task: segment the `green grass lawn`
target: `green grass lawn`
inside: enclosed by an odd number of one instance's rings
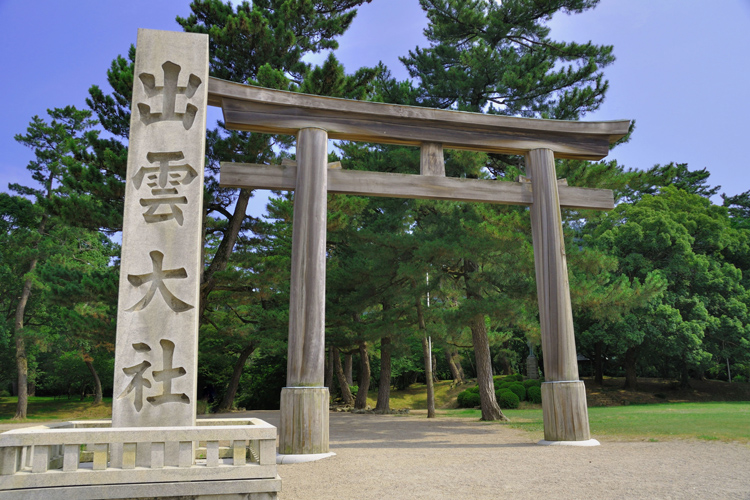
[[[90,398],[81,402],[79,398],[70,399],[47,397],[30,397],[27,412],[28,418],[21,422],[26,422],[56,420],[71,420],[111,418],[111,398],[105,398],[101,405],[93,406]],[[0,397],[0,423],[11,423],[11,419],[15,414],[17,402],[17,397]]]
[[[654,441],[669,439],[694,439],[732,441],[750,443],[750,402],[708,402],[704,403],[678,403],[589,408],[589,418],[592,437],[631,440]],[[542,409],[537,409],[503,410],[512,421],[503,425],[527,431],[541,438],[543,432]],[[467,409],[439,411],[440,415],[473,418],[479,419],[480,410]]]

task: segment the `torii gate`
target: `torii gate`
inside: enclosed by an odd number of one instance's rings
[[[221,106],[228,129],[297,136],[297,165],[274,166],[249,164],[222,163],[220,184],[225,187],[258,188],[295,191],[294,206],[287,388],[282,389],[281,405],[280,454],[316,454],[328,452],[328,390],[324,386],[325,253],[328,192],[373,196],[432,199],[530,205],[545,375],[542,389],[545,441],[563,444],[599,444],[590,438],[584,383],[579,380],[560,207],[605,210],[615,207],[611,190],[570,187],[556,178],[554,158],[598,160],[608,155],[609,145],[627,134],[630,121],[580,122],[519,118],[322,97],[256,87],[209,78],[208,105]],[[329,169],[327,165],[327,139],[339,139],[421,147],[421,175],[411,175]],[[525,155],[528,178],[515,182],[445,178],[443,148]]]
[[[375,196],[420,198],[530,205],[546,381],[542,386],[545,440],[566,443],[596,442],[590,439],[584,384],[579,381],[561,220],[560,207],[606,210],[614,207],[612,191],[569,187],[556,179],[554,157],[596,160],[606,157],[610,144],[628,133],[629,121],[585,123],[508,117],[313,96],[232,83],[209,77],[208,36],[139,29],[134,81],[126,189],[114,381],[113,428],[195,427],[197,372],[199,280],[202,265],[201,232],[206,105],[221,106],[227,128],[297,136],[297,164],[283,166],[222,164],[221,186],[295,190],[287,386],[282,390],[280,444],[281,454],[320,454],[328,452],[328,389],[324,387],[325,248],[328,192]],[[328,169],[327,161],[328,138],[421,146],[421,176]],[[442,147],[525,155],[529,180],[514,182],[445,178]],[[189,453],[174,442],[164,446],[165,464],[179,464]],[[130,452],[114,442],[113,465]]]

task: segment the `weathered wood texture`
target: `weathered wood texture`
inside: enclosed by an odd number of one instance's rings
[[[587,409],[585,386],[582,381],[573,381],[569,382],[546,382],[541,385],[545,441],[586,441],[590,439],[590,433]]]
[[[624,136],[628,131],[630,121],[584,122],[532,119],[350,100],[267,89],[210,78],[209,83],[209,105],[222,107],[226,126],[231,129],[294,135],[302,128],[319,127],[328,131],[329,138],[379,143],[421,146],[424,142],[441,143],[446,148],[471,150],[521,155],[532,149],[551,148],[559,158],[598,160],[608,155],[609,144]]]
[[[279,454],[316,454],[329,452],[329,390],[324,387],[317,388],[307,387],[299,388],[287,387],[282,389],[280,409],[279,444]]]
[[[292,263],[290,289],[290,307],[287,386],[292,387],[306,386],[323,387],[325,347],[324,331],[325,325],[325,282],[326,268],[325,255],[327,212],[327,138],[325,130],[314,128],[300,130],[297,139],[297,153],[298,163],[293,218]]]
[[[445,177],[445,167],[442,144],[438,143],[423,143],[420,152],[420,174],[426,176],[436,176]]]
[[[328,192],[334,193],[371,196],[480,202],[500,204],[533,205],[534,184],[526,182],[510,182],[431,176],[333,169],[328,168]],[[278,190],[296,190],[297,166],[286,166],[231,163],[221,163],[220,181],[221,187],[233,187]],[[559,186],[561,208],[609,210],[615,207],[612,190]]]
[[[578,381],[578,373],[567,267],[562,229],[559,195],[554,162],[553,151],[546,149],[530,151],[526,156],[527,172],[531,174],[532,183],[534,187],[534,202],[531,207],[531,217],[541,334],[544,357],[544,373],[546,381]]]

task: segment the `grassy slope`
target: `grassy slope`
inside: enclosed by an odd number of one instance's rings
[[[390,408],[395,409],[407,408],[414,409],[427,409],[426,384],[413,384],[408,388],[401,391],[391,390],[390,397]],[[451,381],[440,381],[434,384],[435,398],[435,404],[436,408],[452,408],[456,406],[455,401],[458,393],[471,386],[467,384],[459,387],[451,387]],[[374,408],[376,404],[377,396],[377,390],[368,392],[368,404]]]
[[[71,420],[111,418],[111,398],[104,398],[102,405],[92,406],[91,400],[81,401],[77,398],[71,400],[49,397],[30,397],[27,413],[29,418],[20,421],[25,422],[56,420]],[[9,423],[15,413],[17,402],[17,397],[1,397],[0,402],[0,422]]]

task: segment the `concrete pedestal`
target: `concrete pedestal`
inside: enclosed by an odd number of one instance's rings
[[[279,453],[283,455],[292,454],[321,454],[329,452],[329,392],[327,387],[287,387],[282,389],[281,398],[281,419],[279,429]]]
[[[556,382],[546,382],[541,385],[545,439],[547,441],[577,442],[590,440],[590,434],[587,409],[585,386],[582,381],[558,381]]]

